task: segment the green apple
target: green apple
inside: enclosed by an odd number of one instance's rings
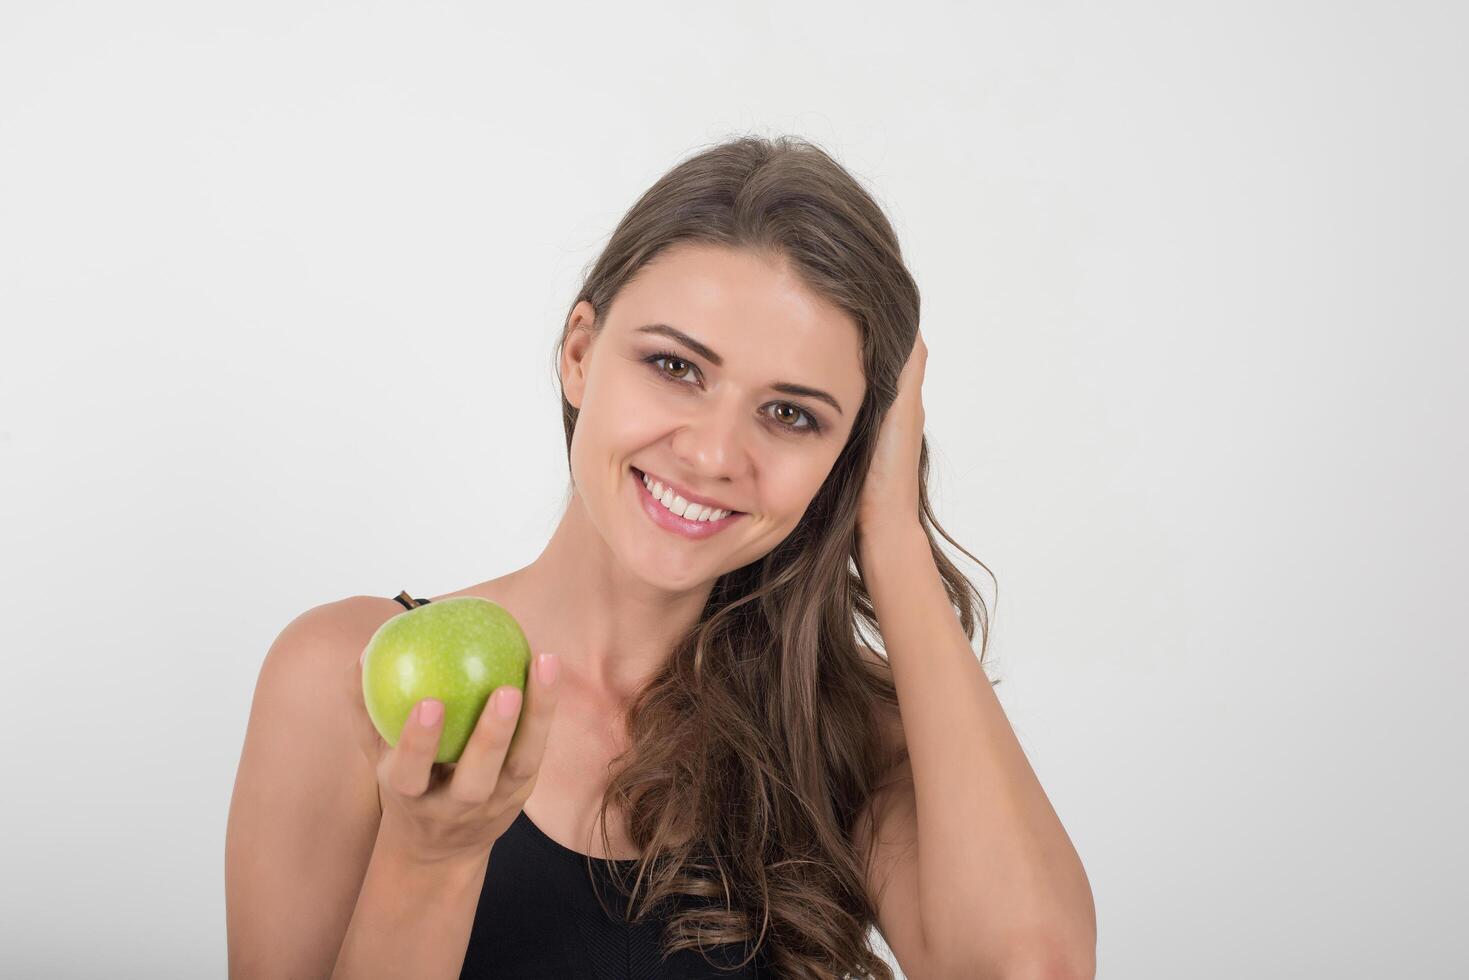
[[[502,686],[511,685],[524,691],[531,657],[530,647],[518,623],[504,607],[483,597],[461,596],[423,604],[395,615],[382,624],[368,642],[361,661],[364,702],[375,727],[389,745],[395,746],[411,711],[422,698],[435,698],[444,704],[444,715],[436,763],[454,763],[459,759],[492,692]]]

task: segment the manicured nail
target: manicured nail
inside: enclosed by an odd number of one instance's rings
[[[537,657],[537,665],[538,677],[543,685],[549,685],[555,681],[559,671],[559,662],[554,654],[542,654]]]
[[[442,702],[432,699],[425,699],[420,704],[418,711],[419,723],[425,727],[432,727],[438,721],[442,714],[443,708]]]
[[[511,718],[518,712],[520,705],[521,692],[515,687],[503,687],[496,691],[494,696],[496,711],[503,718]]]

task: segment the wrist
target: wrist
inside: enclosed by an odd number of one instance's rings
[[[858,522],[858,543],[859,551],[876,555],[896,550],[918,548],[927,554],[930,549],[929,539],[920,523],[912,519],[888,519],[879,521]]]
[[[491,847],[470,851],[440,851],[425,847],[400,829],[386,813],[380,824],[374,851],[374,860],[381,858],[383,864],[391,868],[394,875],[410,878],[461,880],[473,879],[488,863]]]
[[[884,589],[890,584],[908,579],[915,570],[934,567],[932,546],[922,527],[916,524],[904,525],[895,523],[869,527],[859,535],[858,562],[861,575],[869,591]]]

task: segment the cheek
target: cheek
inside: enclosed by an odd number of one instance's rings
[[[615,418],[608,423],[619,431],[636,435],[655,431],[661,426],[666,426],[679,404],[671,393],[658,386],[655,381],[633,374],[620,376],[608,386],[604,405],[608,414]]]
[[[590,387],[577,422],[578,435],[585,424],[598,444],[616,451],[629,441],[636,449],[641,437],[653,431],[663,413],[658,412],[655,396],[634,377],[612,375],[598,378],[597,384]]]
[[[806,510],[819,491],[829,471],[827,467],[807,461],[793,460],[766,471],[769,478],[763,481],[762,494],[769,512],[780,515],[793,525]]]

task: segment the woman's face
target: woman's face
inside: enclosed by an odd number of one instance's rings
[[[671,591],[693,590],[768,553],[794,529],[842,451],[865,392],[858,326],[850,316],[808,290],[782,263],[745,252],[705,245],[680,245],[662,252],[620,291],[595,333],[590,303],[578,304],[560,359],[565,398],[580,410],[571,450],[572,479],[590,519],[614,552],[642,577]],[[687,535],[671,529],[646,493],[638,471],[655,476],[678,491],[740,512],[713,534]],[[803,387],[819,394],[777,389],[780,385]]]

